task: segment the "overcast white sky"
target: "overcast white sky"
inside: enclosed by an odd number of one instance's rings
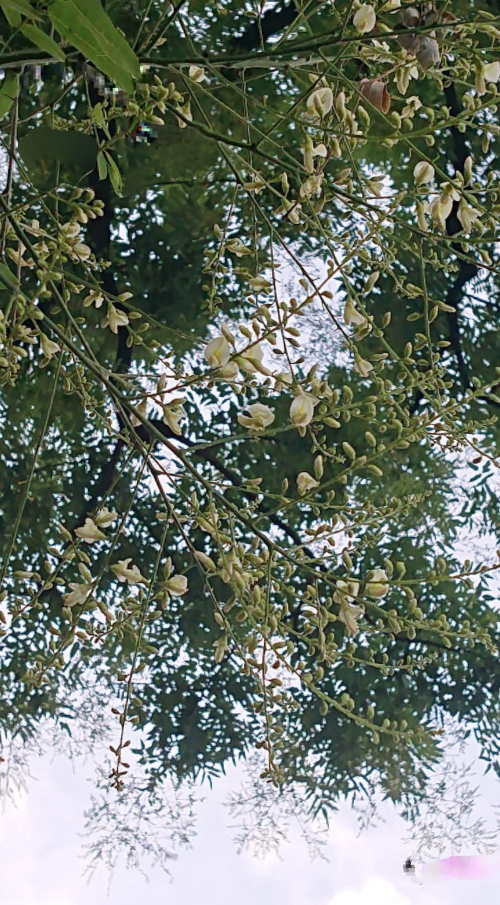
[[[104,870],[95,874],[89,885],[83,874],[82,844],[83,810],[88,807],[91,787],[85,776],[92,776],[91,766],[73,769],[66,760],[43,758],[33,762],[32,771],[36,779],[30,783],[29,793],[20,797],[16,805],[9,805],[0,819],[0,905],[116,905],[136,905],[147,897],[148,905],[187,905],[206,902],[221,905],[237,905],[317,905],[470,905],[473,895],[484,905],[496,905],[500,888],[500,877],[491,881],[451,881],[446,884],[416,886],[402,872],[402,862],[412,852],[402,840],[408,829],[389,806],[384,812],[387,822],[358,836],[356,818],[346,806],[332,821],[327,851],[330,861],[312,860],[299,833],[290,835],[290,842],[282,849],[282,862],[275,855],[261,861],[246,853],[237,856],[227,810],[223,805],[230,790],[239,787],[240,774],[237,768],[230,770],[226,778],[215,784],[212,794],[207,786],[205,801],[199,807],[198,831],[191,850],[183,851],[172,865],[172,880],[159,870],[149,872],[150,884],[139,873],[118,868],[108,894],[108,876]]]

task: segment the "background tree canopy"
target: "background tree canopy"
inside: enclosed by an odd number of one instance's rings
[[[68,0],[1,0],[0,107],[5,175],[0,204],[1,407],[0,472],[2,566],[0,739],[29,741],[48,716],[71,737],[84,725],[89,747],[99,731],[88,714],[102,713],[102,732],[115,731],[108,784],[123,795],[134,780],[126,750],[129,744],[143,770],[143,791],[154,801],[166,776],[181,780],[216,776],[227,763],[261,749],[261,783],[297,794],[311,812],[328,815],[342,796],[379,790],[415,814],[431,768],[444,754],[439,720],[451,715],[473,727],[487,764],[499,772],[499,634],[490,578],[499,561],[480,550],[464,562],[456,545],[465,536],[493,546],[498,532],[499,274],[496,236],[499,221],[497,84],[500,79],[500,12],[495,1],[408,5],[396,0],[366,4],[312,0],[261,3]]]

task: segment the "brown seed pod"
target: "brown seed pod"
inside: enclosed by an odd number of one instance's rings
[[[440,60],[440,51],[438,41],[431,37],[421,36],[418,48],[415,52],[415,56],[422,67],[426,69],[438,64]]]
[[[415,54],[420,42],[420,35],[413,33],[406,33],[398,35],[397,40],[398,44],[410,54]]]
[[[403,11],[402,16],[402,22],[404,26],[409,28],[414,27],[419,24],[420,18],[420,14],[418,10],[414,7],[408,7]]]
[[[379,78],[373,79],[363,79],[359,85],[359,91],[374,107],[385,114],[389,111],[391,103],[391,98],[385,83]]]

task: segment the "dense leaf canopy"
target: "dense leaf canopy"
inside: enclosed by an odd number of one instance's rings
[[[486,761],[497,769],[500,718],[497,614],[491,589],[498,529],[499,283],[497,232],[499,220],[497,83],[500,79],[500,12],[495,0],[410,5],[394,0],[369,4],[292,0],[288,3],[187,2],[71,0],[3,0],[0,105],[5,186],[0,201],[1,410],[0,473],[2,566],[0,739],[31,738],[48,715],[71,736],[93,700],[103,708],[103,731],[115,731],[109,783],[126,793],[128,742],[141,762],[149,795],[167,777],[216,776],[228,761],[262,751],[262,783],[299,790],[311,812],[328,814],[341,796],[380,788],[396,802],[419,802],[429,769],[442,755],[438,718],[448,713],[473,726]]]

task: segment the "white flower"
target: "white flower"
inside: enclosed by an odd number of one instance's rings
[[[358,596],[360,584],[358,580],[350,580],[346,581],[340,579],[336,581],[337,592],[335,594],[335,598],[338,603],[344,600],[351,603],[353,599]]]
[[[118,514],[117,512],[108,510],[107,507],[103,507],[100,511],[95,517],[95,521],[98,526],[106,528],[117,518]]]
[[[228,241],[226,245],[227,250],[232,253],[239,257],[247,255],[252,254],[252,249],[245,246],[241,239],[237,238],[233,238]]]
[[[177,117],[177,123],[180,128],[186,128],[187,126],[186,120],[191,122],[193,118],[189,99],[187,99],[182,105],[178,104],[176,110],[180,113],[183,118]],[[163,121],[160,122],[163,124]]]
[[[38,237],[46,234],[45,230],[41,229],[39,225],[39,221],[37,219],[33,219],[31,222],[29,227],[25,225],[24,228],[26,232],[33,235]]]
[[[60,351],[60,347],[57,343],[50,340],[48,338],[44,333],[40,333],[39,337],[40,339],[40,345],[44,355],[47,359],[51,359],[56,352]]]
[[[181,420],[184,418],[186,413],[181,405],[174,405],[170,406],[164,406],[163,411],[163,420],[177,436],[182,436],[182,431],[180,424]]]
[[[257,343],[238,355],[238,363],[242,369],[249,373],[254,373],[258,371],[262,372],[263,365],[261,365],[263,357],[263,350],[261,344]]]
[[[31,329],[20,323],[16,328],[16,339],[29,344],[36,345],[38,341],[37,334]]]
[[[248,192],[254,192],[257,194],[261,192],[265,188],[266,184],[260,173],[255,173],[255,177],[253,181],[243,183],[243,188]]]
[[[185,575],[177,575],[168,579],[165,583],[166,590],[174,597],[179,597],[187,593],[188,587],[188,581]]]
[[[319,482],[308,473],[306,472],[302,472],[298,474],[296,481],[299,493],[303,495],[319,486]]]
[[[83,301],[83,307],[90,307],[91,305],[95,305],[96,309],[100,308],[102,306],[104,299],[102,294],[97,290],[93,290],[87,295]]]
[[[211,368],[218,368],[228,364],[230,357],[230,350],[228,342],[224,336],[218,336],[209,341],[205,349],[204,355],[206,360]]]
[[[433,222],[444,231],[446,227],[446,221],[452,210],[454,200],[459,200],[460,196],[454,197],[457,193],[444,192],[432,201],[430,207],[430,212]]]
[[[83,243],[76,243],[73,247],[73,259],[87,260],[91,254],[91,250],[89,246]]]
[[[26,251],[26,247],[23,243],[19,241],[17,251],[11,248],[7,248],[7,253],[15,263],[17,266],[22,267],[31,266],[34,262],[30,257],[29,262],[25,260],[23,256],[25,251]]]
[[[212,572],[216,572],[216,566],[213,560],[207,555],[201,551],[194,551],[194,556],[207,571]]]
[[[355,357],[354,369],[365,379],[373,369],[373,365],[357,354]]]
[[[444,231],[446,226],[445,222],[446,218],[444,215],[444,209],[441,201],[441,197],[439,196],[432,200],[430,205],[429,210],[433,223],[437,226]]]
[[[344,307],[344,320],[347,326],[355,325],[356,326],[360,326],[366,323],[366,318],[356,308],[353,301],[349,296]]]
[[[128,325],[129,319],[126,313],[117,309],[113,303],[108,302],[107,316],[101,325],[106,328],[108,325],[113,333],[117,334],[119,327]]]
[[[233,380],[237,378],[239,374],[239,369],[238,364],[234,361],[230,361],[227,365],[220,369],[218,376],[222,377],[228,380]]]
[[[130,584],[147,583],[147,580],[142,575],[136,565],[131,566],[130,568],[131,556],[111,566],[111,569],[120,582],[127,582]]]
[[[200,82],[208,79],[207,78],[204,68],[194,65],[189,66],[188,74],[190,79],[195,82]]]
[[[302,199],[307,199],[312,197],[315,195],[320,196],[322,191],[323,173],[317,173],[310,176],[300,187],[299,194]]]
[[[433,179],[435,174],[434,167],[428,161],[420,161],[415,165],[413,173],[416,186],[430,183]]]
[[[319,87],[310,94],[307,100],[307,109],[321,118],[327,115],[331,110],[333,106],[333,93],[331,88],[327,87]]]
[[[457,216],[465,232],[469,233],[472,230],[474,221],[480,216],[478,211],[474,209],[462,198],[458,207]]]
[[[365,589],[367,596],[377,599],[385,596],[389,591],[390,587],[387,575],[385,571],[381,569],[376,569],[371,572],[371,577],[367,583]]]
[[[267,405],[260,403],[255,403],[247,406],[246,410],[247,414],[238,414],[238,421],[242,426],[254,430],[263,430],[274,422],[276,416]]]
[[[284,387],[289,386],[293,383],[293,376],[291,372],[281,372],[274,375],[275,381],[275,387],[274,387],[277,392],[280,392]]]
[[[403,119],[409,116],[413,116],[422,106],[421,100],[416,96],[412,96],[408,98],[407,103],[403,108],[401,112],[401,116]],[[418,67],[412,67],[411,72],[415,71],[416,75],[418,79]]]
[[[228,553],[221,556],[220,563],[220,576],[225,583],[230,583],[237,575],[242,573],[242,565],[240,559],[232,548]]]
[[[76,605],[82,604],[85,602],[91,591],[91,585],[86,583],[77,583],[73,582],[68,585],[72,590],[71,592],[63,595],[64,605],[70,608]]]
[[[376,24],[376,16],[374,8],[371,4],[362,4],[356,12],[353,18],[353,23],[355,27],[360,34],[364,34],[373,30]]]
[[[301,204],[297,202],[293,204],[289,203],[289,208],[287,212],[287,216],[290,221],[295,225],[300,223],[300,217],[302,209]]]
[[[257,275],[257,276],[249,279],[248,281],[253,290],[257,293],[262,292],[266,292],[271,289],[272,285],[271,282],[261,275]]]
[[[81,227],[79,223],[75,221],[71,221],[61,226],[61,230],[64,234],[66,238],[76,238],[80,235]]]
[[[344,623],[347,635],[357,635],[360,631],[357,621],[364,613],[364,607],[350,604],[345,598],[340,605],[339,619]]]
[[[314,402],[312,397],[304,394],[300,394],[292,401],[289,412],[292,423],[297,426],[307,426],[311,421],[314,414]]]
[[[484,78],[486,82],[495,83],[499,82],[500,76],[500,62],[491,62],[493,63],[486,64],[484,68]]]
[[[91,518],[86,518],[83,527],[76,528],[74,533],[86,543],[88,544],[92,544],[102,539],[106,538],[105,534],[103,533]]]
[[[320,143],[315,147],[310,136],[308,134],[305,139],[303,151],[304,161],[304,166],[308,174],[312,174],[314,171],[314,159],[317,155],[322,158],[327,158],[327,149],[324,143]]]

